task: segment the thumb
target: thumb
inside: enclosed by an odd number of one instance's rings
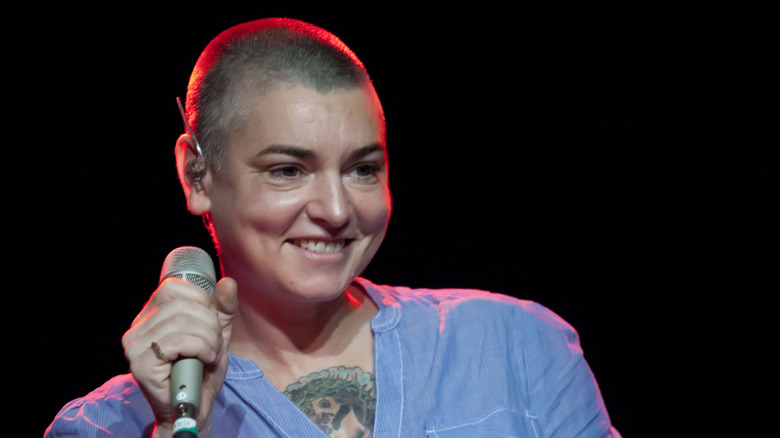
[[[239,304],[237,294],[237,284],[235,280],[229,277],[224,277],[217,283],[212,296],[212,301],[218,312],[218,316],[221,327],[223,342],[220,348],[220,353],[216,362],[207,365],[204,369],[203,389],[201,395],[201,410],[199,414],[198,426],[201,430],[200,436],[208,436],[210,431],[212,418],[211,417],[214,401],[224,382],[228,365],[228,352],[232,330],[232,321],[238,310]]]
[[[223,327],[230,322],[238,310],[239,303],[237,295],[237,283],[232,277],[223,277],[217,284],[214,291],[213,297],[220,315],[220,319],[223,323]]]

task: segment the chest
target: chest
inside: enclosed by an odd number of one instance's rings
[[[434,345],[424,348],[409,343],[409,337],[393,332],[376,335],[374,342],[376,375],[360,367],[336,366],[303,376],[280,392],[268,379],[237,380],[231,379],[225,383],[231,393],[219,417],[227,419],[218,426],[237,429],[224,431],[226,436],[313,436],[375,436],[467,436],[471,438],[481,435],[467,425],[472,423],[488,430],[512,431],[523,427],[514,398],[509,390],[513,385],[504,377],[497,376],[498,369],[480,370],[478,365],[485,362],[478,357],[479,346],[463,345],[446,349],[456,353],[445,358],[436,357]],[[498,388],[486,388],[481,372],[492,373],[490,380],[503,382]],[[231,398],[241,399],[230,403]],[[511,367],[501,366],[505,371]]]

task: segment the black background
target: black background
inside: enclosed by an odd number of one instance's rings
[[[9,418],[41,434],[61,406],[127,369],[119,339],[156,285],[162,260],[172,248],[183,245],[212,246],[198,218],[188,215],[175,172],[172,147],[182,128],[174,98],[184,95],[190,70],[203,46],[226,26],[265,16],[294,16],[329,29],[354,49],[371,73],[387,116],[394,212],[387,238],[365,276],[378,283],[428,287],[474,287],[539,301],[576,326],[614,423],[625,436],[740,436],[755,433],[776,416],[777,360],[774,353],[774,310],[777,305],[777,251],[770,237],[776,226],[780,50],[776,12],[744,5],[661,6],[644,2],[580,2],[529,8],[473,4],[443,8],[379,3],[288,5],[281,1],[196,8],[186,4],[107,6],[3,6],[4,148],[4,222],[8,271],[5,373],[8,399],[23,418]]]

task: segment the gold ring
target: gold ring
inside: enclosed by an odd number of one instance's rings
[[[170,362],[172,359],[167,356],[162,350],[155,339],[151,343],[151,347],[152,349],[155,353],[158,358],[164,362]]]

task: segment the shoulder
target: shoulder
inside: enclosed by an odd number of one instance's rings
[[[483,327],[489,326],[519,328],[527,330],[563,333],[566,338],[576,337],[576,332],[570,324],[550,309],[536,302],[517,298],[504,294],[478,289],[450,288],[413,288],[402,286],[376,285],[365,279],[360,279],[363,286],[378,304],[383,307],[397,308],[406,320],[423,318],[427,315],[439,321],[458,321],[458,325],[473,323]]]
[[[114,377],[85,396],[73,400],[65,405],[58,413],[45,433],[45,437],[70,436],[85,436],[94,437],[133,433],[139,436],[153,423],[153,415],[149,406],[134,378],[129,373]]]
[[[450,306],[468,302],[490,302],[505,305],[521,305],[529,302],[505,295],[477,289],[453,288],[413,288],[406,286],[378,285],[359,277],[359,283],[368,292],[371,297],[381,305],[410,308],[420,307],[425,308],[435,308],[443,306]]]

